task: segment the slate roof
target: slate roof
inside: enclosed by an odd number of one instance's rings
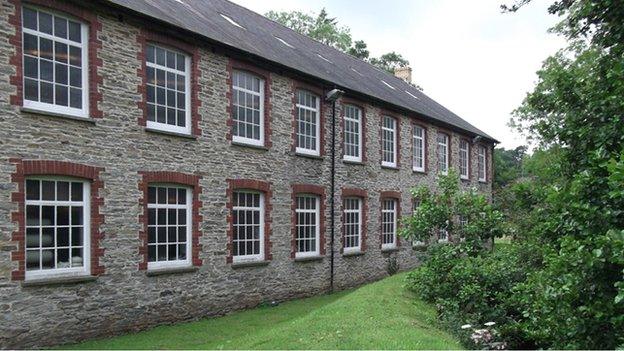
[[[105,0],[109,3],[120,6],[153,19],[159,20],[238,50],[246,52],[310,76],[332,83],[345,90],[359,93],[385,102],[403,109],[415,112],[444,123],[496,142],[493,138],[461,118],[406,82],[365,62],[296,32],[261,15],[226,0]],[[235,26],[223,14],[244,28]]]

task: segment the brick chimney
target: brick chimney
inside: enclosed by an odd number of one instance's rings
[[[399,67],[395,68],[394,73],[395,76],[411,84],[412,82],[412,71],[411,67],[407,66],[405,67]]]

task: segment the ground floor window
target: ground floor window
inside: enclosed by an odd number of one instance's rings
[[[344,203],[344,252],[353,252],[361,250],[362,228],[362,199],[358,198],[345,198]]]
[[[299,257],[312,256],[319,255],[320,251],[320,233],[319,218],[320,198],[315,195],[300,195],[296,197],[296,245],[297,249],[296,256]]]
[[[233,204],[232,208],[233,228],[232,249],[233,257],[233,261],[264,260],[264,197],[262,193],[253,191],[241,190],[233,192]]]
[[[180,186],[164,184],[149,185],[148,190],[148,268],[155,268],[176,265],[190,265],[190,242],[192,223],[191,219],[192,211],[192,191],[188,188]]]
[[[382,216],[381,220],[382,228],[382,249],[395,248],[396,246],[397,214],[397,199],[383,199],[382,202]]]
[[[26,224],[25,230],[26,240],[26,278],[35,278],[39,276],[67,275],[76,274],[88,274],[90,263],[90,182],[68,178],[32,177],[26,179],[26,196],[25,200]]]

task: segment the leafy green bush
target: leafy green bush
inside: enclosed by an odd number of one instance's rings
[[[515,287],[526,280],[528,272],[532,271],[541,266],[542,253],[540,248],[527,244],[509,244],[491,253],[473,257],[466,255],[466,245],[433,245],[428,252],[429,256],[422,266],[407,275],[406,282],[407,287],[415,292],[421,299],[435,304],[442,322],[449,330],[459,336],[467,347],[473,347],[469,332],[461,329],[463,324],[481,325],[487,322],[496,322],[500,336],[511,348],[532,348],[536,346],[527,336],[517,321],[522,313],[512,302]]]

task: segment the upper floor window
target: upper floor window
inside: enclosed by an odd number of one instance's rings
[[[470,167],[469,166],[470,152],[469,145],[468,141],[464,139],[460,139],[459,146],[459,157],[460,179],[469,179],[469,171]]]
[[[65,114],[88,119],[88,26],[67,16],[28,7],[23,7],[23,87],[24,107],[49,112]]]
[[[413,171],[424,172],[425,170],[425,130],[420,126],[414,126],[413,133]]]
[[[350,105],[344,105],[344,159],[348,161],[362,162],[362,110],[356,106]]]
[[[486,172],[487,168],[486,157],[486,148],[483,146],[479,146],[478,149],[478,180],[482,182],[486,182],[487,180],[487,176]]]
[[[449,148],[448,137],[445,133],[438,132],[437,137],[437,149],[438,167],[438,171],[443,174],[448,174],[449,162]]]
[[[395,118],[387,116],[383,116],[382,133],[381,137],[382,147],[382,166],[397,167],[397,121]]]
[[[320,156],[320,101],[319,97],[305,90],[297,90],[297,98],[296,109],[297,119],[297,139],[296,152],[306,154]]]
[[[382,215],[381,222],[382,230],[381,234],[382,242],[382,249],[395,248],[397,245],[396,235],[397,233],[397,199],[383,199],[382,202]]]
[[[38,177],[26,179],[26,196],[25,200],[26,220],[25,232],[26,236],[26,279],[42,277],[89,274],[90,266],[90,183],[75,179]]]
[[[232,217],[233,221],[232,254],[234,263],[244,261],[264,261],[264,193],[248,190],[238,190],[233,193]]]
[[[264,80],[255,75],[245,71],[234,70],[232,73],[232,129],[233,141],[243,143],[260,146],[264,145],[264,116],[265,110],[264,101],[265,97]]]
[[[344,198],[344,211],[343,216],[344,236],[343,240],[344,250],[345,253],[361,251],[362,245],[362,199],[356,197]]]
[[[148,43],[146,59],[147,83],[147,127],[167,131],[189,134],[191,130],[190,121],[191,112],[190,105],[190,57],[179,52]]]
[[[192,208],[192,191],[184,186],[164,185],[149,185],[148,190],[148,269],[190,265],[191,246]]]
[[[320,215],[320,197],[315,195],[300,195],[296,197],[296,206],[295,210],[296,216],[296,257],[318,256],[320,253],[320,227],[319,223]]]

